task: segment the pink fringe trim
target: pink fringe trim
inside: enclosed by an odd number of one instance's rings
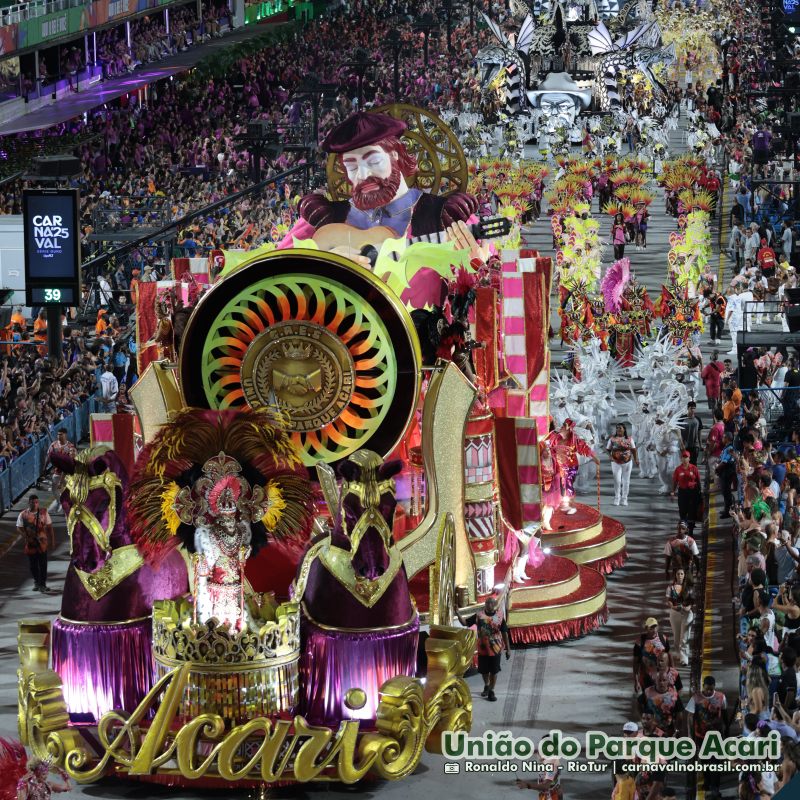
[[[171,787],[189,787],[195,789],[228,789],[261,788],[267,786],[272,789],[302,785],[298,781],[290,780],[283,780],[265,784],[263,780],[255,779],[247,779],[233,782],[217,777],[206,776],[195,780],[187,779],[179,774],[130,775],[116,772],[115,777],[125,780],[135,780],[143,783],[154,784]],[[377,782],[378,778],[370,773],[360,780],[358,784],[372,784]]]
[[[627,550],[624,548],[617,553],[606,558],[591,562],[585,565],[596,570],[604,575],[608,575],[624,566],[627,560]]]
[[[592,632],[605,623],[608,617],[608,611],[605,605],[602,610],[598,613],[563,622],[542,625],[513,627],[509,628],[511,641],[515,644],[540,644],[564,641],[571,639],[579,638]]]

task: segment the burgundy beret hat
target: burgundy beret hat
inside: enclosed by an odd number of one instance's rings
[[[392,137],[396,138],[400,137],[407,127],[405,122],[382,113],[357,112],[346,119],[330,131],[322,144],[322,149],[327,152],[334,153],[343,153],[378,142],[386,138]]]

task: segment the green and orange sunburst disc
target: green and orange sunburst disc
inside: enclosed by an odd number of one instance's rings
[[[386,455],[402,437],[415,410],[419,388],[420,351],[412,321],[400,300],[372,273],[341,256],[314,250],[287,250],[258,256],[216,284],[202,299],[187,325],[181,346],[180,381],[186,405],[222,409],[268,406],[278,408],[300,449],[305,464],[338,461],[364,446]]]

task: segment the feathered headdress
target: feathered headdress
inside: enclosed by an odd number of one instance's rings
[[[27,771],[27,754],[22,744],[18,741],[0,738],[0,800],[18,800],[18,783],[25,775]]]
[[[449,283],[448,289],[448,293],[454,317],[463,317],[474,303],[476,298],[475,286],[477,285],[478,277],[476,273],[471,273],[462,267],[460,267],[455,274],[454,280]]]
[[[611,265],[607,270],[601,282],[600,287],[604,297],[606,311],[617,313],[621,310],[621,302],[625,288],[630,278],[630,260],[627,258],[622,258]]]
[[[307,474],[289,434],[281,428],[273,415],[265,411],[217,411],[185,409],[163,428],[141,454],[136,465],[127,498],[128,517],[132,535],[144,557],[151,563],[182,542],[191,553],[194,547],[194,527],[205,519],[203,515],[229,513],[235,505],[242,518],[251,523],[253,554],[265,544],[268,536],[277,539],[305,539],[310,525],[311,488]]]

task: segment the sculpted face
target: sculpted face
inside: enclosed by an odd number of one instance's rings
[[[397,154],[388,152],[377,145],[368,145],[343,154],[342,163],[352,187],[352,202],[359,210],[369,210],[381,207],[392,201],[398,193],[402,180]]]
[[[548,120],[548,125],[553,127],[561,125],[571,128],[576,120],[579,105],[575,98],[568,94],[560,92],[549,92],[541,96],[540,106],[544,115]]]

